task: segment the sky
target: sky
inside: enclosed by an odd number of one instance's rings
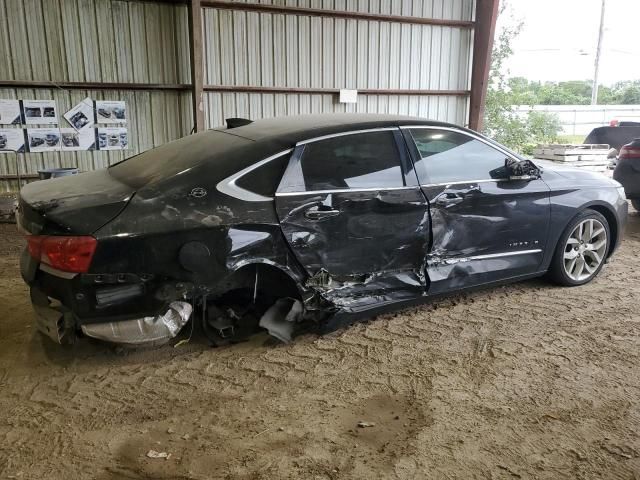
[[[513,43],[514,54],[506,64],[510,76],[521,76],[531,80],[550,81],[584,80],[593,78],[594,65],[600,18],[601,0],[505,0],[509,3],[506,14],[498,19],[498,28],[506,22],[512,23],[514,18],[523,21],[523,28]],[[640,0],[605,0],[605,28],[600,65],[599,84],[611,85],[619,81],[640,79]]]

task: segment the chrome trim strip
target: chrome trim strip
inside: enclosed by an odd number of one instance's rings
[[[259,167],[275,159],[287,154],[291,153],[294,149],[289,149],[271,156],[245,168],[242,170],[222,180],[216,185],[216,189],[220,192],[238,199],[251,202],[273,201],[273,197],[267,197],[242,188],[236,185],[236,181],[241,177]]]
[[[394,191],[401,190],[418,189],[419,187],[417,184],[412,186],[392,187],[383,187],[361,188],[353,188],[333,189],[309,191],[291,192],[276,192],[276,197],[284,196],[305,195],[322,194],[345,193],[370,192],[377,191]]]
[[[521,255],[537,253],[541,253],[543,249],[532,249],[530,250],[525,250],[510,252],[505,252],[494,254],[490,254],[473,256],[468,258],[472,260],[480,260],[496,258],[500,258],[504,257]]]
[[[420,187],[431,187],[442,186],[457,185],[471,183],[486,183],[495,182],[510,181],[510,178],[502,178],[498,179],[474,180],[460,181],[452,182],[448,182],[429,184],[421,184]]]
[[[41,270],[54,276],[65,279],[72,279],[76,277],[78,273],[66,272],[62,271],[54,268],[44,263],[40,263],[39,268]]]
[[[442,264],[447,265],[453,265],[459,263],[463,263],[471,261],[485,260],[515,256],[530,254],[541,253],[543,249],[532,249],[530,250],[524,250],[509,252],[504,252],[493,254],[489,254],[466,257],[446,257],[444,258],[438,257],[434,260],[427,261],[429,265],[437,266]]]
[[[515,160],[519,160],[510,153],[506,151],[498,146],[489,142],[483,138],[475,134],[456,128],[425,125],[408,125],[406,126],[400,126],[399,129],[424,129],[441,130],[450,131],[464,135],[477,140],[498,151],[504,154],[508,157]]]
[[[397,130],[399,127],[381,127],[379,128],[375,128],[362,130],[342,132],[337,133],[313,138],[301,141],[295,145],[298,146],[323,140],[338,137],[357,134],[364,133],[383,131],[390,131]]]

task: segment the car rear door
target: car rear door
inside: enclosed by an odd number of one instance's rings
[[[419,180],[430,205],[433,241],[428,257],[427,271],[430,280],[429,293],[433,294],[521,276],[537,272],[541,264],[547,241],[550,212],[549,188],[541,179],[525,180],[509,180],[504,163],[510,153],[482,138],[466,131],[441,127],[406,127],[403,131],[411,152]]]
[[[309,275],[308,286],[317,290],[329,301],[347,311],[363,309],[372,304],[423,295],[426,284],[424,272],[430,229],[427,203],[415,176],[401,132],[398,128],[382,128],[367,131],[351,132],[310,140],[297,145],[276,194],[276,206],[283,233],[292,250]]]

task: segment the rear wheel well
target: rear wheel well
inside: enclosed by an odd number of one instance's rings
[[[232,273],[226,280],[216,287],[217,297],[223,297],[230,293],[239,291],[250,292],[251,296],[258,296],[276,299],[286,297],[301,299],[301,294],[294,279],[283,270],[273,265],[261,263],[254,263],[242,267]]]
[[[588,207],[587,206],[587,210],[593,210],[599,213],[604,216],[608,223],[611,236],[608,252],[607,256],[610,256],[615,249],[617,245],[618,233],[618,227],[616,217],[612,211],[606,207],[601,205],[592,205]]]

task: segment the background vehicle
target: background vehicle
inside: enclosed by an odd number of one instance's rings
[[[7,144],[7,137],[4,135],[0,135],[0,149],[2,149],[6,148]]]
[[[327,327],[333,320],[410,304],[434,295],[539,276],[547,272],[562,285],[580,285],[592,280],[620,242],[628,207],[617,182],[590,172],[537,166],[485,137],[460,127],[408,117],[356,115],[323,115],[270,119],[190,136],[116,164],[108,169],[26,186],[21,192],[19,224],[28,234],[29,250],[23,255],[22,272],[40,316],[41,329],[59,342],[81,329],[87,335],[114,341],[142,341],[170,336],[188,317],[185,303],[200,310],[204,328],[213,339],[235,339],[262,326],[278,338],[288,339],[299,326]],[[50,299],[60,302],[51,313]]]
[[[613,175],[614,179],[622,184],[627,198],[630,199],[635,209],[640,211],[640,137],[621,147],[619,154],[617,163]]]

